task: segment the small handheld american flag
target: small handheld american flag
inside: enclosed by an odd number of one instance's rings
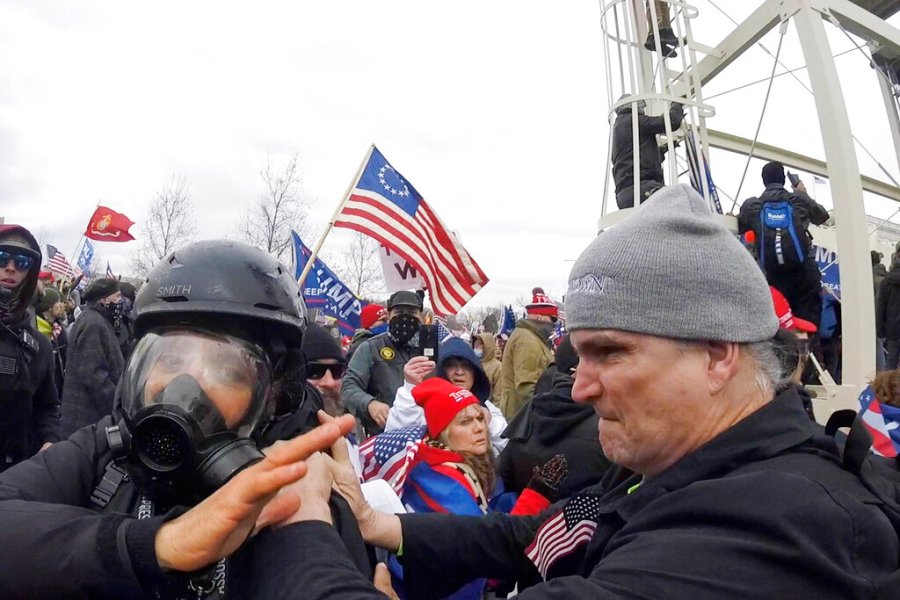
[[[380,479],[387,481],[398,495],[402,494],[403,486],[413,461],[426,432],[426,426],[410,426],[389,431],[372,437],[363,442],[359,447],[359,454],[363,481]]]
[[[558,513],[539,528],[533,541],[526,549],[526,555],[545,579],[550,568],[557,560],[572,553],[581,545],[590,541],[598,525],[600,496],[595,494],[580,494],[571,498]]]

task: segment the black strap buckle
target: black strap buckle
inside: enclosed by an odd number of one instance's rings
[[[91,494],[91,500],[92,504],[102,510],[106,508],[112,499],[121,484],[128,476],[127,470],[117,465],[115,461],[111,461],[106,467],[102,478]]]

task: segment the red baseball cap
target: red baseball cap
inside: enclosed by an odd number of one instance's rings
[[[813,333],[817,332],[817,326],[811,322],[794,316],[789,303],[782,293],[774,287],[770,286],[775,312],[779,322],[779,327],[786,330],[797,331],[807,333]]]

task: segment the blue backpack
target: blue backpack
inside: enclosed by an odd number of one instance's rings
[[[800,267],[808,255],[810,243],[807,235],[798,233],[796,223],[794,208],[791,202],[784,200],[763,201],[760,210],[760,222],[757,234],[757,241],[760,264],[766,273],[780,273],[793,271]]]

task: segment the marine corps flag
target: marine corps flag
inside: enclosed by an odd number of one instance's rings
[[[90,220],[86,230],[84,234],[87,238],[98,241],[113,242],[126,242],[135,239],[127,230],[135,223],[126,216],[103,206],[98,206]]]

